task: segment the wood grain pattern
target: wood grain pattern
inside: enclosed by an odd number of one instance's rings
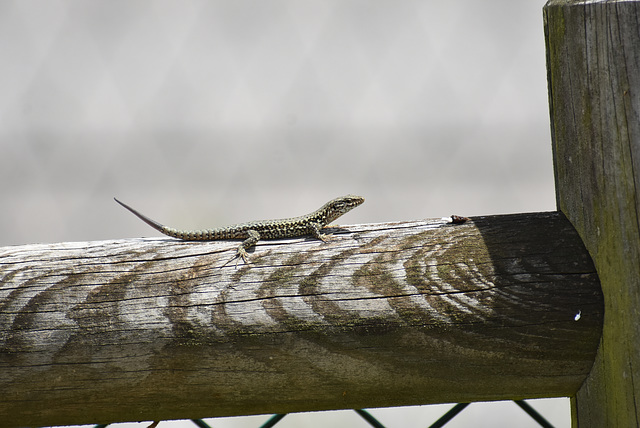
[[[581,2],[554,0],[545,5],[545,24],[552,128],[558,207],[576,227],[592,257],[599,273],[606,302],[606,314],[602,341],[593,371],[572,402],[573,426],[588,427],[640,427],[640,262],[640,1],[599,1]]]
[[[235,252],[235,242],[184,242],[168,239],[147,239],[7,247],[0,250],[0,426],[51,425],[188,418],[333,409],[573,395],[590,371],[600,336],[603,308],[598,279],[589,256],[569,222],[557,212],[472,218],[466,224],[454,225],[438,220],[349,226],[338,229],[328,244],[305,238],[259,243],[248,266],[218,268]]]

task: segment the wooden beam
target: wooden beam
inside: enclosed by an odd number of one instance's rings
[[[335,238],[328,243],[307,239],[260,242],[252,254],[252,264],[220,268],[235,252],[236,242],[184,242],[171,239],[147,239],[0,247],[0,427],[33,426],[172,419],[401,405],[561,396],[574,394],[591,368],[601,332],[603,308],[598,278],[589,256],[569,222],[557,212],[473,218],[465,224],[453,224],[440,220],[350,226],[335,230]]]
[[[572,400],[573,427],[640,427],[640,109],[640,1],[597,0],[586,2],[551,0],[544,9],[550,104],[558,207],[575,226],[592,256],[602,283],[606,306],[603,336],[594,367],[588,379]]]

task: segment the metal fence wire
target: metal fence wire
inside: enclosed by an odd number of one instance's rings
[[[439,428],[443,427],[463,410],[472,403],[458,403],[427,428]],[[543,428],[553,428],[555,427],[531,406],[523,400],[514,400],[515,403]],[[353,410],[374,428],[387,428],[366,410],[362,409],[355,409]],[[288,414],[275,414],[258,428],[270,428],[274,426]],[[201,419],[192,419],[191,421],[200,428],[213,428]],[[101,424],[93,426],[95,428],[106,428],[110,424]],[[155,427],[157,423],[155,422],[150,426]]]

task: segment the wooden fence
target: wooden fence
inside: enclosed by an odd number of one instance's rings
[[[572,398],[572,414],[575,427],[640,427],[640,292],[640,3],[636,1],[603,1],[583,2],[551,0],[544,9],[551,118],[558,209],[565,214],[576,228],[593,259],[601,281],[605,304],[605,320],[601,342],[594,366],[587,380]]]
[[[0,385],[0,416],[0,426],[40,425],[171,419],[482,400],[571,395],[579,388],[594,362],[603,316],[603,304],[597,275],[589,256],[570,223],[558,212],[476,218],[462,225],[438,221],[352,226],[343,228],[330,243],[301,239],[260,243],[250,265],[219,267],[233,255],[236,244],[228,242],[191,243],[166,238],[8,247],[0,253],[3,279]]]
[[[574,427],[638,426],[640,326],[640,116],[640,42],[638,1],[577,2],[551,0],[544,9],[555,171],[559,212],[478,217],[459,225],[438,220],[335,227],[336,238],[327,244],[306,238],[259,243],[249,265],[219,267],[231,257],[236,245],[228,242],[188,243],[165,238],[8,247],[0,249],[0,427],[101,423],[488,400],[571,396]]]

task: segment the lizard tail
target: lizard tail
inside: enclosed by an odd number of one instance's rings
[[[131,212],[139,218],[150,226],[162,233],[167,235],[167,228],[163,225],[153,220],[137,211],[131,207],[125,204],[114,197],[114,200],[122,206]]]

